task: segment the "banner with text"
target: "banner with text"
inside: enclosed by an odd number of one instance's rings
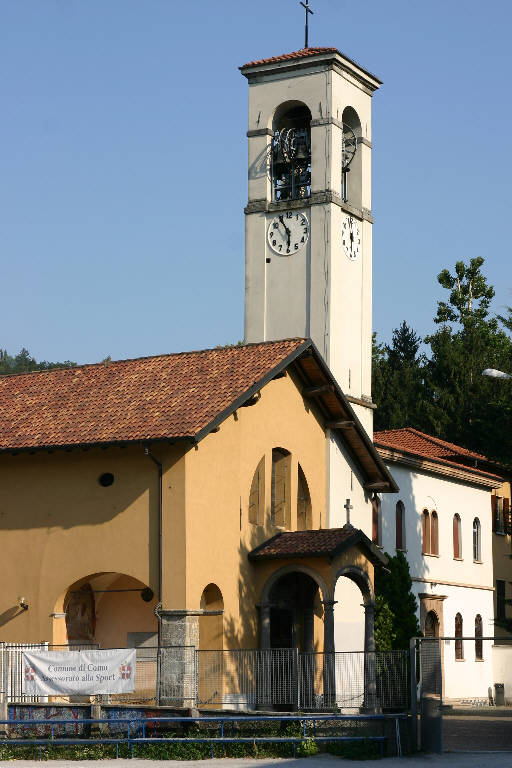
[[[23,652],[23,693],[30,696],[67,695],[91,695],[134,692],[135,687],[136,649],[114,649],[110,650],[54,651]]]

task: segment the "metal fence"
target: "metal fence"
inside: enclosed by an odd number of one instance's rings
[[[402,712],[407,710],[408,678],[408,651],[375,652],[299,653],[297,649],[241,650],[198,650],[191,646],[140,647],[136,649],[135,689],[133,693],[104,695],[93,697],[29,697],[23,694],[22,654],[24,650],[80,650],[86,646],[54,646],[44,643],[35,645],[21,644],[0,644],[1,693],[12,703],[88,703],[92,700],[102,704],[155,705],[203,709],[248,710],[275,708],[282,710],[359,712],[380,709]]]

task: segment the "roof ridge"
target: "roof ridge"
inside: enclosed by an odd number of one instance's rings
[[[303,342],[308,339],[295,336],[283,339],[235,344],[220,345],[213,347],[194,350],[186,350],[178,352],[163,353],[116,360],[100,361],[92,363],[86,363],[69,366],[55,367],[50,369],[8,373],[0,374],[0,380],[16,377],[42,375],[65,371],[76,371],[81,369],[90,368],[106,367],[112,365],[119,365],[127,363],[164,358],[177,357],[187,355],[198,355],[216,351],[222,352],[232,349],[237,349],[260,346],[270,346],[292,341]]]

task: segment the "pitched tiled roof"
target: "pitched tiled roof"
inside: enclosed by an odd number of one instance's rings
[[[490,460],[483,455],[454,444],[424,433],[411,427],[406,428],[374,432],[374,445],[393,449],[426,459],[431,459],[441,463],[469,469],[477,474],[498,476],[493,473],[478,468],[478,464],[491,464]]]
[[[250,560],[255,561],[273,559],[315,557],[334,557],[350,547],[360,543],[367,549],[371,560],[384,562],[388,561],[362,531],[348,525],[342,528],[300,531],[287,531],[279,533],[250,552],[248,556]]]
[[[274,63],[307,57],[309,56],[326,53],[336,53],[342,55],[336,47],[310,47],[296,51],[269,58],[252,61],[242,66],[242,68]]]
[[[5,450],[194,437],[240,397],[300,348],[304,341],[299,338],[281,341],[150,357],[18,375],[0,376],[0,450]]]

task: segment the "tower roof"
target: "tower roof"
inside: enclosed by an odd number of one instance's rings
[[[336,67],[343,71],[349,72],[372,91],[376,90],[383,82],[366,69],[334,47],[307,47],[299,50],[249,62],[240,67],[241,72],[251,80],[258,73],[265,73],[277,69],[281,71],[289,69],[322,64]]]

